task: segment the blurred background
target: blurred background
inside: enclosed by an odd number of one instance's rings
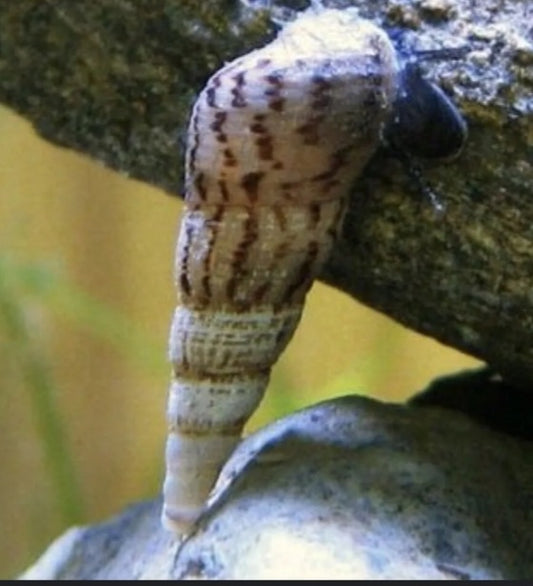
[[[0,113],[0,579],[11,578],[36,559],[51,541],[73,524],[102,522],[131,503],[158,495],[163,474],[164,418],[169,369],[166,358],[167,335],[175,298],[172,275],[173,255],[181,203],[158,190],[108,170],[85,157],[51,145],[39,138],[27,122],[4,108]],[[246,429],[251,431],[292,410],[334,396],[355,392],[390,401],[400,401],[425,387],[435,376],[478,365],[477,361],[408,330],[333,289],[315,283],[308,299],[303,320],[287,351],[276,366],[266,398]]]

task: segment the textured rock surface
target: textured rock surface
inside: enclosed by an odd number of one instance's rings
[[[269,425],[243,442],[224,469],[210,507],[189,539],[180,547],[159,527],[160,504],[158,500],[135,506],[104,525],[74,530],[61,537],[24,577],[29,578],[244,578],[288,578],[461,579],[532,578],[533,570],[533,443],[484,427],[457,411],[433,406],[420,407],[385,404],[352,395],[317,405]]]

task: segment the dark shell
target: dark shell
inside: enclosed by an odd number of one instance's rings
[[[406,63],[400,75],[400,88],[394,106],[393,114],[385,132],[385,140],[392,149],[418,158],[429,159],[448,159],[457,156],[463,147],[467,134],[467,126],[459,111],[441,89],[423,78],[419,66],[413,63]]]

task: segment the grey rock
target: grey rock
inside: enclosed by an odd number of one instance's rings
[[[180,544],[159,527],[160,500],[134,506],[106,524],[67,531],[22,578],[123,578],[285,579],[298,578],[401,579],[524,579],[533,577],[533,443],[487,428],[457,411],[443,408],[385,404],[362,397],[348,396],[313,406],[271,424],[243,441],[223,470],[207,509],[192,534]]]

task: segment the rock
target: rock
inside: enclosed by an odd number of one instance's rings
[[[509,434],[514,437],[533,441],[533,394],[530,389],[511,385],[496,372],[489,368],[483,368],[478,370],[467,371],[439,378],[424,391],[414,396],[410,401],[410,405],[423,406],[436,406],[460,411],[466,413],[471,418],[495,430]]]
[[[527,579],[533,575],[533,443],[487,427],[454,410],[432,406],[387,404],[357,396],[348,396],[315,405],[269,425],[243,441],[224,468],[208,508],[194,532],[181,545],[159,527],[160,500],[135,505],[108,523],[66,532],[22,578],[107,579],[169,578],[246,579],[336,578],[365,579]]]

